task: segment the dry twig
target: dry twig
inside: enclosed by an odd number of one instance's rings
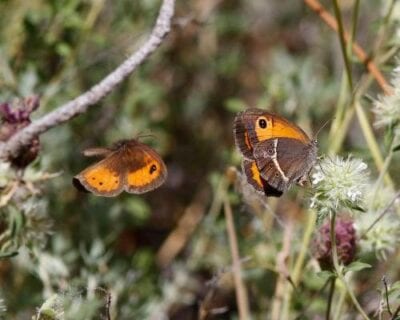
[[[175,0],[163,0],[163,1],[155,26],[146,42],[135,52],[112,72],[101,81],[86,92],[35,121],[14,135],[6,142],[0,145],[0,158],[5,159],[18,154],[22,147],[28,145],[36,137],[50,129],[68,121],[72,118],[87,111],[88,107],[93,105],[109,94],[112,90],[126,78],[154,52],[161,43],[170,30],[171,22],[174,12]]]
[[[229,241],[231,254],[232,258],[232,269],[234,278],[235,288],[236,297],[239,314],[239,320],[245,320],[250,319],[250,316],[248,304],[248,298],[246,288],[243,282],[241,270],[241,265],[237,240],[233,218],[232,210],[228,198],[226,194],[224,201],[224,210],[227,227]]]

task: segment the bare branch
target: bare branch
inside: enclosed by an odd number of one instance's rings
[[[171,22],[174,12],[175,0],[163,0],[155,26],[146,42],[135,52],[118,67],[101,81],[86,92],[61,106],[32,123],[11,137],[7,142],[0,144],[0,158],[7,159],[11,156],[16,156],[23,146],[28,145],[36,137],[54,127],[66,122],[72,118],[87,111],[88,107],[95,104],[107,95],[119,84],[127,77],[154,52],[161,43],[170,30]]]

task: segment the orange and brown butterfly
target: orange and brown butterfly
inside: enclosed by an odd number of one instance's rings
[[[165,164],[159,155],[151,148],[135,139],[119,141],[109,148],[91,148],[87,149],[82,153],[86,156],[97,156],[105,158],[90,166],[78,174],[73,179],[74,186],[83,191],[88,191],[98,196],[112,197],[117,195],[124,191],[131,193],[138,194],[144,193],[158,188],[166,180],[167,174],[167,169]]]
[[[267,196],[274,196],[279,197],[292,185],[296,183],[302,186],[307,181],[309,173],[316,162],[317,156],[317,144],[316,140],[311,140],[301,128],[278,115],[270,113],[264,110],[254,108],[250,108],[237,114],[234,121],[234,137],[236,145],[244,158],[242,163],[243,171],[250,185]]]

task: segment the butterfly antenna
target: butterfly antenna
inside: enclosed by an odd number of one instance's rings
[[[152,133],[145,133],[141,132],[135,137],[138,139],[150,137],[154,139],[156,136]]]
[[[326,174],[326,173],[321,165],[320,161],[318,161],[318,165],[323,173],[325,176]],[[326,157],[330,160],[329,161],[333,162],[333,159],[328,155],[329,156],[324,156]]]
[[[314,137],[315,141],[316,140],[319,134],[322,130],[324,128],[328,125],[327,124],[334,120],[334,118],[332,118],[326,121],[325,122],[317,131],[317,132]]]

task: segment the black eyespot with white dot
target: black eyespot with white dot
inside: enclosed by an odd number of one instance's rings
[[[264,129],[267,128],[267,121],[264,119],[259,119],[258,123],[260,127],[260,128]]]
[[[157,167],[154,163],[150,168],[149,173],[151,174],[157,170]]]

